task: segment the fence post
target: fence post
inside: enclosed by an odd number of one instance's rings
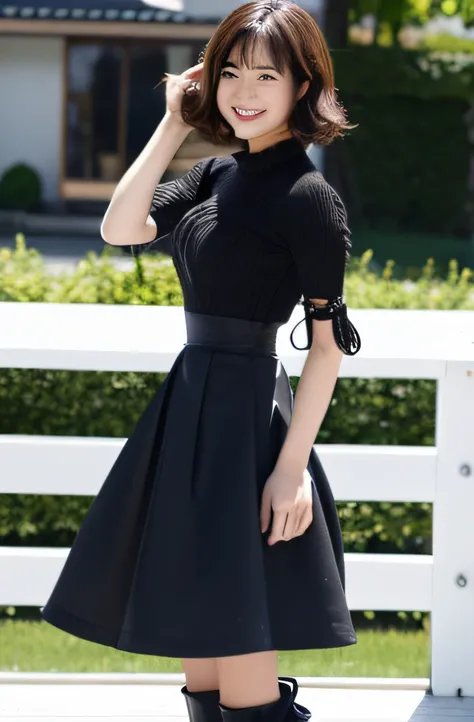
[[[433,592],[431,622],[431,649],[432,657],[431,678],[433,694],[443,696],[474,696],[474,433],[474,362],[466,361],[447,361],[445,378],[438,380],[436,419],[436,443],[438,452],[433,523]]]

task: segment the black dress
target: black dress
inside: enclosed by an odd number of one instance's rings
[[[303,535],[270,547],[260,529],[260,499],[264,484],[275,466],[291,417],[293,397],[286,372],[274,349],[277,329],[288,321],[299,298],[324,298],[334,301],[333,330],[344,353],[354,353],[339,331],[354,330],[341,303],[345,266],[351,244],[343,204],[294,137],[254,154],[244,151],[200,161],[183,177],[157,186],[151,211],[160,236],[150,245],[171,254],[182,287],[188,336],[166,379],[144,411],[88,511],[41,617],[48,622],[78,637],[130,652],[175,657],[216,657],[264,651],[340,647],[357,642],[346,603],[342,537],[334,500],[326,475],[313,449],[307,467],[313,480],[313,522]],[[311,333],[310,307],[306,305],[307,332]]]

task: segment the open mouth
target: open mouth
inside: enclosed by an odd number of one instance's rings
[[[260,117],[266,110],[250,110],[242,109],[237,107],[233,107],[234,114],[241,120],[251,120]]]

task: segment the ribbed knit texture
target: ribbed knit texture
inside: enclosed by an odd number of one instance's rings
[[[326,299],[334,301],[342,297],[345,271],[351,250],[351,236],[345,208],[339,196],[313,164],[299,141],[291,137],[254,154],[244,150],[225,157],[218,156],[201,160],[182,177],[159,185],[155,191],[150,212],[157,225],[157,238],[151,243],[133,247],[135,253],[154,248],[172,256],[182,287],[186,309],[197,313],[214,314],[267,322],[287,322],[299,299]]]

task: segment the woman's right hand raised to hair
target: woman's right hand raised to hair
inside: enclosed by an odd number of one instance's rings
[[[202,62],[177,75],[166,73],[167,77],[166,88],[166,106],[168,115],[176,122],[181,125],[187,126],[182,116],[182,100],[185,94],[194,94],[199,92],[196,83],[198,83],[202,72],[203,64]]]

